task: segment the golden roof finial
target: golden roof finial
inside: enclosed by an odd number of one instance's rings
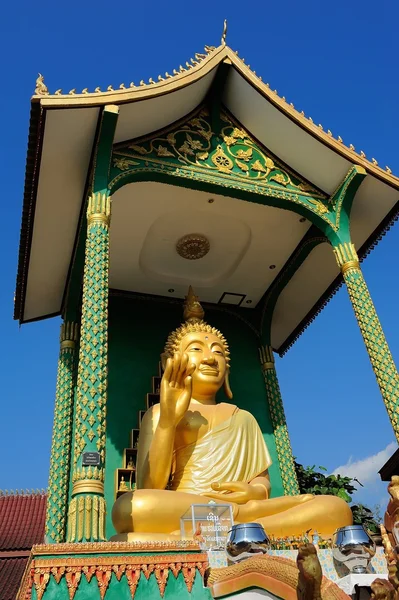
[[[392,172],[392,170],[387,166],[386,165],[385,169],[388,174],[391,174]]]
[[[222,45],[226,45],[227,27],[227,19],[224,20],[224,25],[221,39],[221,43]]]
[[[38,77],[36,80],[35,95],[46,95],[49,93],[47,87],[44,83],[44,77],[42,74],[38,73]]]
[[[184,311],[183,315],[185,320],[194,323],[200,321],[204,318],[204,311],[199,301],[198,296],[195,296],[192,286],[189,286],[188,294],[185,298],[184,307]]]

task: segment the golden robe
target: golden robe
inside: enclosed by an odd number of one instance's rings
[[[169,489],[186,493],[205,494],[212,491],[211,482],[229,482],[234,481],[249,482],[268,469],[272,462],[260,428],[254,417],[247,411],[234,407],[232,415],[225,421],[213,427],[200,439],[188,445],[175,449],[173,458],[172,479]]]

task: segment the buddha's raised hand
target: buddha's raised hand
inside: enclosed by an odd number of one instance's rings
[[[162,427],[175,427],[188,409],[192,393],[192,374],[196,368],[194,364],[190,363],[188,355],[176,353],[173,358],[168,358],[163,376],[161,381],[160,392],[160,414],[159,425]]]

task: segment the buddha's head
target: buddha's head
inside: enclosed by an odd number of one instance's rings
[[[230,357],[227,341],[220,331],[203,321],[204,312],[197,298],[190,287],[184,306],[184,312],[185,322],[176,330],[170,334],[166,343],[163,358],[173,357],[176,353],[188,355],[189,362],[195,364],[196,368],[192,375],[193,387],[193,397],[210,397],[215,395],[222,385],[228,398],[233,399],[228,380]]]

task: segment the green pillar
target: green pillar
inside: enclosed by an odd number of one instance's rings
[[[105,540],[105,523],[104,476],[106,433],[107,364],[108,302],[109,243],[109,232],[111,199],[107,192],[94,193],[89,199],[87,213],[87,234],[85,252],[81,326],[75,414],[75,431],[73,443],[73,455],[72,494],[68,514],[68,542],[95,541]],[[100,457],[100,464],[95,466],[83,466],[82,460],[84,452],[98,452]]]
[[[269,346],[260,347],[260,358],[264,375],[267,396],[274,433],[283,486],[285,495],[298,495],[300,493],[288,431],[283,404],[275,367],[275,363],[272,348]]]
[[[61,325],[60,342],[60,352],[58,364],[53,432],[51,450],[49,482],[46,515],[45,535],[48,543],[56,543],[65,542],[69,476],[70,470],[72,423],[75,353],[75,348],[78,335],[78,325],[73,322],[65,322]]]
[[[367,286],[360,268],[358,257],[353,243],[341,243],[334,246],[334,252],[348,290],[349,295],[372,366],[396,437],[399,443],[399,375],[389,348]]]

